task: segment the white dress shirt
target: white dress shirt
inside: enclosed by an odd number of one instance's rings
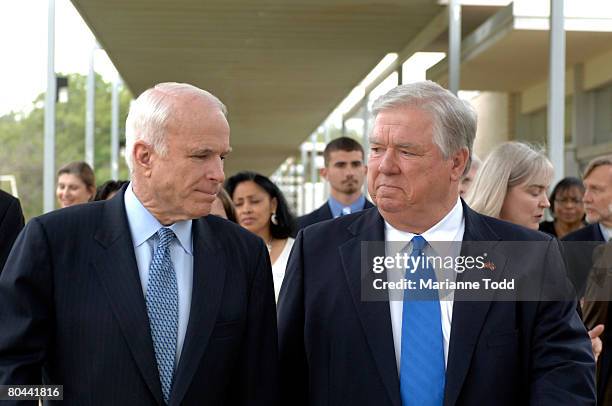
[[[463,241],[465,223],[461,201],[458,199],[454,207],[443,219],[421,235],[428,243],[437,242]],[[389,290],[390,298],[389,303],[398,374],[400,369],[402,325],[403,302],[399,300],[392,300],[393,291]],[[441,322],[444,344],[445,368],[447,364],[451,329],[453,303],[452,299],[440,300],[441,314]],[[410,242],[415,234],[398,230],[385,221],[385,242]],[[445,244],[446,249],[453,249],[452,253],[447,252],[442,256],[451,255],[458,256],[460,252],[460,244]],[[388,281],[405,277],[395,272],[387,272]],[[394,256],[396,252],[389,252],[391,244],[387,244],[386,256]],[[432,255],[430,245],[425,250],[426,255]]]
[[[272,266],[273,281],[274,285],[275,297],[277,303],[280,291],[285,274],[288,261],[295,240],[293,238],[289,237],[286,242],[281,253]]]
[[[612,228],[605,227],[602,223],[599,223],[600,230],[604,239],[606,242],[611,240],[612,238]]]
[[[192,220],[176,222],[168,227],[175,233],[176,237],[170,244],[170,254],[176,275],[179,299],[178,303],[179,313],[175,368],[179,363],[189,318],[192,293],[193,271]],[[124,197],[124,201],[130,230],[143,293],[146,298],[149,273],[149,269],[155,249],[159,241],[157,231],[164,226],[145,208],[133,192],[131,182],[127,187]]]

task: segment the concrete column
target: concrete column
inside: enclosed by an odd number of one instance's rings
[[[48,0],[48,39],[47,80],[47,88],[45,100],[44,139],[43,187],[43,209],[45,213],[54,210],[55,194],[55,107],[57,87],[54,63],[55,45],[55,0]]]
[[[550,22],[549,77],[548,123],[547,146],[548,155],[555,169],[555,175],[552,183],[555,184],[564,177],[565,173],[564,156],[564,125],[565,103],[565,42],[564,19],[564,0],[550,0]]]
[[[461,52],[461,9],[460,0],[449,0],[449,4],[448,8],[449,14],[449,47],[448,54],[449,68],[448,72],[449,76],[449,89],[453,94],[457,95],[460,88],[460,74]]]

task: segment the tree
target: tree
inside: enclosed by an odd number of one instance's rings
[[[28,113],[12,112],[0,117],[0,174],[12,174],[16,176],[20,199],[27,219],[42,213],[43,187],[43,171],[44,107],[45,93],[41,93],[33,102],[33,109]],[[65,163],[84,159],[86,96],[86,77],[79,74],[69,74],[68,102],[56,104],[56,151],[55,156],[56,170]],[[110,178],[111,95],[112,84],[104,81],[100,75],[96,75],[95,120],[95,152],[94,161],[96,178],[98,185]],[[132,96],[127,89],[122,89],[120,95],[120,134],[124,134],[123,128]],[[127,179],[128,171],[124,160],[120,159],[120,179]],[[122,146],[124,137],[120,135]]]

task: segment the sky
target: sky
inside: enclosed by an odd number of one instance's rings
[[[0,115],[13,111],[28,111],[35,97],[47,88],[47,40],[48,0],[0,0]],[[69,0],[55,0],[55,72],[88,74],[91,49],[94,44],[94,37]],[[95,69],[107,80],[112,80],[116,75],[115,69],[103,50],[96,50],[94,58]]]

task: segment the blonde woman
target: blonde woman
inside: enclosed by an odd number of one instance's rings
[[[552,165],[544,153],[532,146],[519,142],[507,142],[494,149],[485,161],[477,174],[472,186],[466,195],[466,201],[470,207],[479,213],[498,218],[533,229],[537,230],[546,210],[551,205],[546,195],[554,173]]]
[[[551,183],[554,172],[552,164],[542,150],[528,144],[519,142],[507,142],[498,146],[490,153],[477,174],[472,186],[467,194],[466,203],[474,210],[482,214],[497,218],[533,229],[537,231],[546,209],[551,206],[547,196],[547,191]],[[594,355],[596,360],[602,350],[602,343],[599,337],[604,329],[604,325],[599,325],[589,331]]]

